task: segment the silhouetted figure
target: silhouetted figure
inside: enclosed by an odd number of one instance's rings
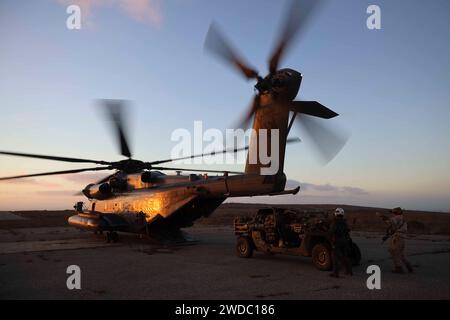
[[[344,210],[341,208],[336,208],[333,221],[330,227],[331,239],[333,262],[333,271],[329,276],[335,277],[339,277],[340,265],[344,265],[346,272],[346,274],[351,275],[353,274],[349,255],[350,255],[350,240],[349,233],[350,231],[346,222],[344,218]]]

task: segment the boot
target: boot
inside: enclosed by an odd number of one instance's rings
[[[397,266],[392,270],[392,274],[393,273],[403,274],[404,272],[402,267],[401,266]]]

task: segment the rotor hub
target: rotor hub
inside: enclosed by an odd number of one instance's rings
[[[112,164],[113,168],[124,172],[129,174],[132,173],[136,173],[142,171],[142,170],[147,168],[147,165],[143,161],[131,159],[127,159],[125,160],[119,161]]]
[[[258,77],[258,81],[255,86],[259,93],[259,94],[263,94],[268,93],[273,94],[277,98],[288,100],[293,100],[297,96],[302,78],[302,74],[292,69],[282,69],[268,75],[264,78]]]

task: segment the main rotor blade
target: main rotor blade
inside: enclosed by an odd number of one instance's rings
[[[231,153],[231,152],[235,153],[246,150],[250,147],[246,146],[245,147],[230,149],[223,150],[215,152],[206,153],[187,156],[183,157],[160,160],[147,163],[147,164],[151,165],[151,169],[154,169],[153,164],[160,164],[170,162],[196,158],[208,156],[213,156],[226,153]]]
[[[110,167],[95,167],[91,168],[87,168],[70,170],[59,171],[40,173],[32,174],[20,175],[16,176],[4,177],[0,178],[0,181],[5,180],[9,180],[14,179],[31,177],[44,176],[56,175],[67,174],[80,173],[78,172],[91,171],[109,170],[113,169]]]
[[[321,159],[324,165],[331,161],[336,156],[346,143],[348,137],[345,133],[330,126],[325,126],[323,122],[325,120],[316,119],[310,116],[298,114],[296,119],[305,130],[310,139],[313,143],[313,145]]]
[[[215,152],[206,153],[188,156],[176,158],[161,160],[150,162],[146,164],[152,165],[150,166],[151,170],[156,168],[152,166],[153,164],[158,164],[176,161],[190,159],[199,158],[197,157],[213,156],[226,153],[235,153],[247,150],[249,149],[249,145],[244,147],[229,149],[227,149]],[[301,141],[298,137],[294,137],[292,138],[288,138],[286,143],[290,143],[301,142]]]
[[[232,65],[243,73],[246,78],[251,79],[258,77],[258,72],[252,68],[246,65],[231,46],[230,43],[221,32],[216,24],[213,22],[211,24],[206,37],[204,45],[204,48],[215,54],[225,62]]]
[[[244,116],[241,119],[236,128],[241,128],[245,130],[246,129],[250,126],[250,123],[253,116],[260,107],[260,99],[261,99],[259,94],[258,94],[256,95],[255,95],[250,105],[245,112]]]
[[[322,0],[290,0],[290,3],[285,14],[284,23],[275,48],[269,61],[269,70],[271,74],[277,71],[281,58],[292,42],[292,41],[296,34],[304,30],[311,17],[316,10],[323,2]]]
[[[288,104],[289,109],[292,111],[322,118],[326,119],[330,119],[339,115],[330,109],[329,109],[316,101],[293,101]]]
[[[104,165],[109,165],[112,163],[100,160],[96,160],[77,158],[66,157],[54,156],[42,155],[23,153],[4,151],[0,151],[0,154],[14,156],[42,159],[60,161],[78,163],[92,163]]]
[[[126,157],[131,158],[132,155],[129,146],[124,126],[123,114],[123,110],[125,102],[124,100],[102,99],[101,102],[105,106],[110,117],[114,125],[114,129],[117,134],[121,154]]]
[[[217,170],[201,169],[179,168],[161,167],[152,167],[152,169],[157,170],[164,170],[183,171],[202,172],[224,173],[240,174],[244,174],[243,172],[239,172],[226,170]]]

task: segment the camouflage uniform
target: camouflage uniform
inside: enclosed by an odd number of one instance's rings
[[[407,230],[407,224],[404,219],[402,214],[398,214],[387,221],[392,231],[388,250],[392,257],[395,267],[394,272],[402,273],[403,271],[402,264],[404,264],[408,271],[411,272],[413,271],[412,265],[410,263],[406,258],[404,254],[405,246],[405,242],[404,238],[406,234]]]

